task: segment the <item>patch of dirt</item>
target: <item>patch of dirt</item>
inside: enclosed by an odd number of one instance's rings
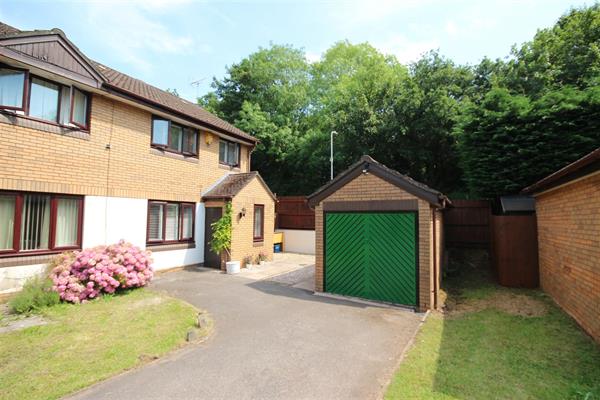
[[[153,355],[142,354],[138,356],[139,361],[143,363],[145,363],[153,361],[159,358],[158,356],[154,355]]]
[[[144,299],[133,302],[130,306],[131,309],[136,309],[154,305],[160,304],[166,300],[162,297],[153,297],[145,299]]]
[[[539,317],[545,315],[548,310],[546,305],[541,301],[529,296],[505,292],[498,292],[482,299],[472,299],[461,301],[461,299],[449,298],[446,301],[446,313],[451,316],[480,311],[487,309],[496,309],[512,315],[527,317]]]

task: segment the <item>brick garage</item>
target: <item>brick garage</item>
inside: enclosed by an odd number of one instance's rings
[[[538,229],[540,284],[543,290],[551,296],[557,304],[577,321],[596,341],[600,341],[600,147],[593,152],[529,187],[523,191],[535,196]]]
[[[330,182],[308,197],[310,206],[315,209],[316,255],[315,292],[329,292],[386,301],[386,297],[393,299],[395,290],[399,291],[416,289],[413,302],[394,301],[390,302],[413,306],[421,311],[438,307],[437,295],[440,283],[440,265],[443,257],[442,211],[450,201],[441,193],[384,166],[368,156],[363,156],[360,160]],[[328,279],[343,282],[339,289],[334,287]],[[386,292],[384,296],[374,292],[374,286]],[[351,254],[349,259],[338,257],[339,253]],[[358,248],[365,248],[365,252],[352,254]],[[349,246],[340,252],[334,246]],[[343,235],[338,240],[336,230],[341,230]],[[405,284],[396,280],[416,281]],[[385,270],[390,270],[385,275],[377,276]],[[364,224],[374,227],[362,229]],[[344,229],[344,224],[349,224],[350,229]],[[334,267],[337,275],[332,276]],[[386,258],[389,248],[390,258]],[[414,277],[410,269],[414,267]],[[386,221],[377,220],[389,217]],[[369,243],[362,245],[366,239]]]

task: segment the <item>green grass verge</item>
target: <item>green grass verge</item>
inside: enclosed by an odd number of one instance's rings
[[[546,305],[547,311],[544,315],[531,317],[515,315],[492,308],[446,316],[432,312],[417,336],[415,343],[393,378],[384,398],[389,399],[567,399],[600,400],[600,347],[577,326],[574,321],[555,306],[544,294],[537,290],[516,290],[511,293],[530,296]],[[469,275],[461,279],[450,279],[449,296],[460,296],[463,303],[473,302],[502,291],[509,291],[493,284],[488,280]]]
[[[8,333],[0,334],[0,398],[5,399],[54,399],[80,389],[163,354],[183,344],[186,332],[195,325],[197,310],[189,304],[147,289],[138,289],[114,296],[107,296],[83,305],[60,304],[43,310],[42,314],[49,324]]]

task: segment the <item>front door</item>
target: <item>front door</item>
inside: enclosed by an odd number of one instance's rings
[[[212,224],[221,218],[222,214],[222,207],[206,207],[205,212],[205,236],[204,251],[204,266],[212,268],[220,268],[221,260],[220,255],[212,251],[210,243],[211,243],[213,236]]]

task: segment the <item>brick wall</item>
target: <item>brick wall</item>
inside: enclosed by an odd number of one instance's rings
[[[540,281],[541,287],[597,341],[600,341],[600,173],[554,190],[536,196],[536,207],[538,230]]]
[[[275,203],[258,178],[254,178],[249,184],[236,195],[232,201],[233,217],[232,246],[231,252],[232,260],[238,261],[242,261],[245,256],[251,256],[253,262],[260,251],[266,253],[270,261],[272,259],[273,251],[273,241],[275,210]],[[254,204],[260,204],[264,205],[264,240],[260,242],[253,242]],[[239,218],[239,213],[243,208],[247,209],[245,217]]]
[[[92,99],[91,128],[90,135],[85,138],[77,138],[9,124],[5,122],[0,124],[0,189],[50,192],[76,194],[198,202],[202,191],[230,170],[218,164],[219,140],[214,134],[212,143],[208,146],[205,132],[201,132],[199,140],[199,159],[187,159],[174,155],[163,154],[150,147],[151,123],[151,113],[127,104],[112,100],[95,94]],[[242,146],[241,171],[245,172],[249,170],[247,146]],[[111,150],[106,149],[107,144],[111,144]]]
[[[391,200],[418,199],[394,185],[372,174],[362,174],[322,201],[315,209],[316,256],[315,291],[323,291],[323,214],[322,203],[330,201]],[[425,310],[431,308],[433,304],[433,293],[434,287],[432,273],[433,266],[432,227],[432,211],[429,203],[418,198],[419,260],[419,310]]]

